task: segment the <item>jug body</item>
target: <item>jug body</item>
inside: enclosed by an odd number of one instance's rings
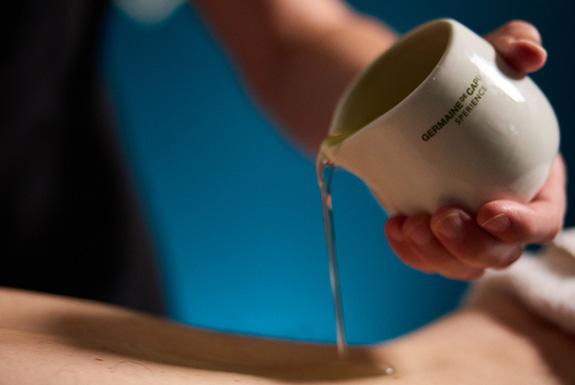
[[[558,151],[559,133],[557,120],[550,104],[536,84],[528,77],[518,78],[496,53],[489,43],[456,21],[445,19],[428,23],[409,34],[376,61],[354,81],[341,100],[334,116],[329,136],[322,145],[321,153],[336,165],[348,170],[363,180],[389,214],[425,212],[431,213],[443,205],[455,204],[474,211],[487,201],[498,199],[530,200],[542,186]]]

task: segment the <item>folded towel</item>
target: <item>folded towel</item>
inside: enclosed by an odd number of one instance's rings
[[[468,297],[468,301],[472,303],[476,299],[493,293],[493,288],[503,289],[512,293],[534,312],[568,332],[575,334],[575,228],[565,230],[540,252],[535,254],[527,253],[518,261],[508,268],[500,271],[488,271],[473,287]]]

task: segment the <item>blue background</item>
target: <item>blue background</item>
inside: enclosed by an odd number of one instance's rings
[[[139,24],[114,8],[108,20],[104,52],[104,70],[118,114],[121,137],[157,244],[171,316],[185,323],[228,331],[285,338],[334,342],[335,332],[320,204],[312,160],[302,155],[272,126],[250,100],[227,59],[202,24],[194,10],[183,6],[168,21],[152,26]],[[383,236],[384,215],[361,182],[345,172],[335,174],[334,194],[337,238],[348,340],[352,343],[372,343],[395,337],[433,320],[457,305],[466,285],[420,274],[403,266],[392,253]],[[539,25],[551,56],[546,69],[535,77],[556,108],[563,127],[572,126],[567,93],[573,85],[572,52],[563,36],[574,36],[571,2],[482,1],[478,2],[366,1],[359,0],[351,2],[357,9],[383,19],[401,33],[429,19],[448,16],[458,19],[481,34],[513,18],[525,18]],[[562,130],[569,143],[571,133]]]

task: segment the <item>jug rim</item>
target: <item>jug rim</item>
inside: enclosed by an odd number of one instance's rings
[[[357,75],[350,83],[337,104],[330,124],[327,141],[330,137],[334,137],[333,143],[326,143],[327,145],[334,146],[340,143],[344,140],[376,122],[393,111],[399,108],[404,104],[408,103],[418,92],[423,87],[435,76],[446,59],[453,45],[455,28],[464,26],[460,22],[451,18],[441,18],[429,21],[413,29],[407,33],[391,47],[380,55],[367,67]],[[400,100],[395,104],[372,120],[358,128],[348,132],[337,135],[335,128],[341,117],[342,111],[349,100],[349,96],[358,86],[367,75],[382,62],[384,58],[395,52],[399,49],[407,42],[419,36],[420,34],[439,26],[447,27],[446,31],[447,35],[444,48],[436,62],[423,79]]]

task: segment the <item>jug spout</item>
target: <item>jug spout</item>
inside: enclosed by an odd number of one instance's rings
[[[319,149],[318,156],[318,161],[331,163],[332,164],[338,166],[336,158],[335,149],[336,146],[331,139],[329,135],[321,144]]]
[[[374,138],[368,135],[362,135],[362,133],[358,133],[342,138],[331,135],[321,144],[317,162],[327,162],[339,168],[344,169],[362,180],[368,187],[379,203],[387,213],[395,213],[396,211],[393,198],[384,183],[389,173],[385,166],[393,162],[393,158],[391,158],[384,152],[378,150],[378,146],[373,146]]]
[[[359,145],[351,137],[341,138],[337,135],[330,135],[321,143],[318,159],[329,162],[335,166],[346,170],[363,179],[364,179],[366,169],[370,168],[368,164],[369,162],[365,157],[366,147]]]

